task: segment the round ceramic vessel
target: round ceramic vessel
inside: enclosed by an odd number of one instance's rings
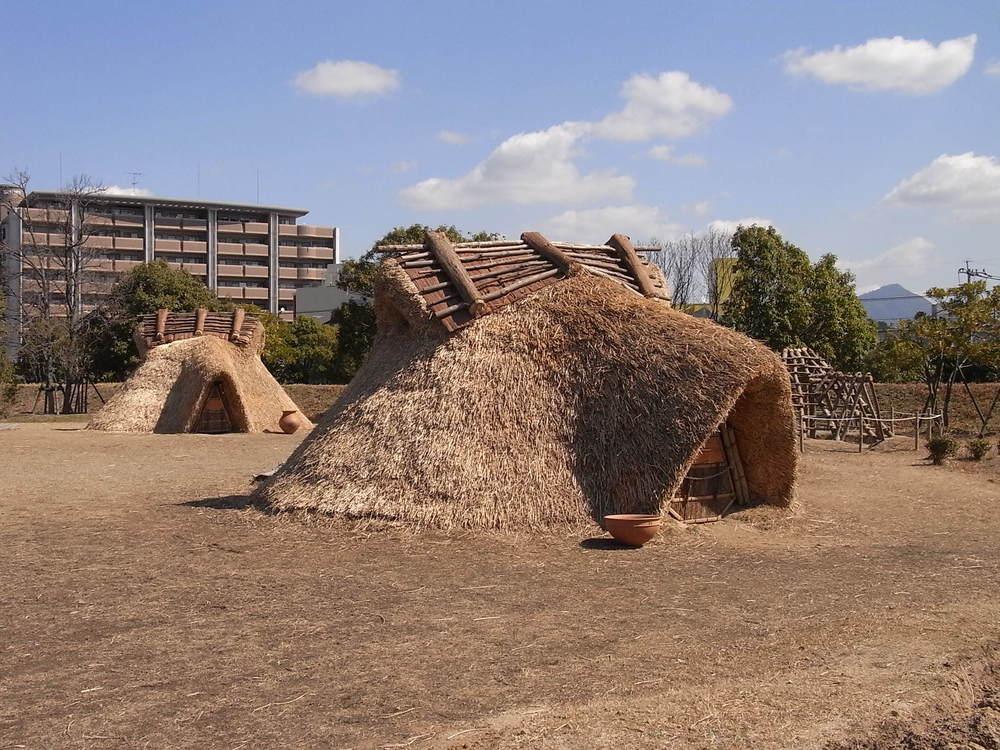
[[[660,531],[663,522],[659,515],[636,514],[615,514],[603,516],[604,524],[607,531],[618,541],[629,546],[640,547],[655,537]]]
[[[285,434],[293,434],[301,427],[301,423],[298,410],[284,410],[279,421],[279,426]]]

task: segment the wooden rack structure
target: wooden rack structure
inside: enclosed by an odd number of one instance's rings
[[[589,273],[611,279],[640,295],[670,303],[667,288],[658,270],[638,254],[628,237],[617,233],[604,245],[584,245],[550,241],[538,232],[526,232],[517,240],[451,243],[442,232],[429,231],[423,245],[381,245],[375,250],[397,261],[420,292],[432,314],[450,333],[468,325],[477,318],[502,308],[556,283],[562,278],[582,273]]]
[[[246,346],[252,341],[257,324],[256,318],[249,316],[241,309],[224,313],[209,312],[204,308],[200,308],[194,313],[173,312],[167,309],[159,309],[156,314],[145,315],[141,317],[135,333],[136,342],[141,352],[146,351],[154,347],[180,340],[201,336],[213,336],[230,342],[238,346]]]
[[[893,435],[893,421],[883,420],[872,376],[867,373],[845,373],[837,371],[824,359],[810,348],[784,348],[781,355],[791,379],[793,407],[803,419],[798,420],[810,438],[814,438],[822,432],[837,440],[844,439],[849,428],[862,424],[863,438],[873,443],[880,442]]]

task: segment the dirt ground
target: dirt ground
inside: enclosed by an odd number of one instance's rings
[[[287,384],[283,386],[302,411],[314,422],[330,407],[346,386],[336,385]],[[921,383],[879,384],[876,388],[885,417],[889,417],[892,407],[897,414],[919,412],[923,407],[926,389]],[[964,390],[959,390],[954,393],[951,411],[951,428],[957,438],[962,438],[977,435],[980,425],[973,402]],[[23,384],[18,386],[15,401],[9,410],[9,416],[20,421],[32,413],[40,415],[42,411],[42,404],[36,401],[38,385]],[[994,383],[975,383],[970,386],[982,410],[987,410],[1000,384]],[[119,383],[99,383],[98,388],[105,399],[110,398],[120,385]],[[991,420],[988,435],[996,436],[1000,427],[1000,414]],[[101,401],[91,392],[90,404],[92,409],[98,409]],[[75,415],[64,418],[73,421],[87,421],[87,415]],[[898,426],[902,433],[910,430],[909,425],[903,423]]]
[[[732,748],[1000,748],[996,646],[1000,636],[1000,457],[977,465],[928,466],[901,440],[860,456],[845,445],[811,440],[804,458],[797,508],[749,510],[712,525],[668,529],[662,538],[640,550],[620,549],[598,538],[599,531],[508,536],[473,533],[370,531],[270,516],[245,506],[250,476],[283,460],[299,438],[279,435],[145,436],[83,432],[73,423],[27,423],[0,430],[0,748]]]

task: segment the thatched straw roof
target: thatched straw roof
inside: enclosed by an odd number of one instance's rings
[[[264,344],[264,329],[259,321],[241,313],[200,313],[158,315],[144,316],[136,330],[136,342],[147,342],[148,348],[139,343],[145,359],[133,374],[88,424],[88,429],[123,432],[174,433],[195,431],[206,402],[218,386],[234,431],[245,432],[280,431],[278,423],[283,411],[298,408],[259,358]],[[206,329],[196,329],[188,323],[208,318]],[[304,426],[312,426],[307,419],[300,415]],[[163,335],[157,336],[157,317]]]
[[[301,510],[422,525],[513,529],[576,522],[614,512],[657,512],[666,505],[706,439],[726,416],[735,432],[751,494],[761,501],[785,505],[792,498],[796,457],[788,375],[780,359],[764,346],[725,328],[672,310],[661,297],[639,295],[621,279],[569,269],[540,291],[474,317],[467,303],[459,326],[447,326],[413,279],[406,252],[382,261],[374,298],[379,331],[374,351],[347,389],[310,435],[260,491],[262,499],[278,510]]]

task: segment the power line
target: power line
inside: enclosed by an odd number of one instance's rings
[[[973,278],[980,278],[990,280],[995,280],[1000,281],[1000,277],[988,273],[985,268],[976,269],[970,267],[971,260],[966,259],[964,267],[958,269],[958,275],[966,275],[966,283],[971,283]]]

